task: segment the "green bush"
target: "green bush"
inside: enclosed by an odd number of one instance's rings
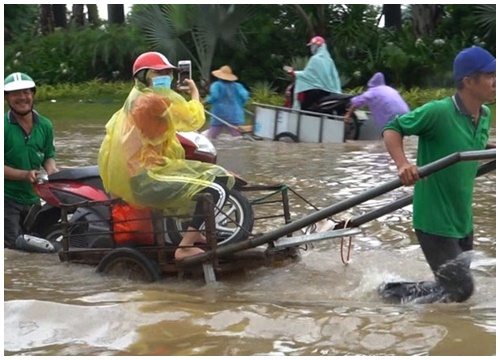
[[[105,108],[107,104],[113,103],[114,111],[119,108],[128,95],[132,87],[132,82],[104,82],[100,80],[94,80],[83,83],[77,84],[66,83],[54,85],[42,85],[37,87],[37,93],[36,98],[38,103],[49,103],[54,100],[68,104],[86,104],[93,103],[100,104]],[[417,88],[413,88],[409,90],[399,89],[401,95],[412,109],[416,108],[430,101],[441,99],[454,94],[455,89],[451,88],[425,89]],[[252,111],[253,103],[259,103],[280,106],[284,105],[284,93],[278,93],[271,83],[265,81],[257,83],[250,88],[250,99],[246,106],[248,110]],[[345,93],[352,94],[361,94],[364,90],[363,86],[344,90]],[[496,111],[496,105],[491,105],[493,122],[495,122]],[[80,116],[80,112],[85,110],[78,110],[76,116]],[[74,110],[82,108],[82,105],[78,105]],[[110,111],[105,111],[106,115]],[[70,113],[68,117],[73,117]]]
[[[455,89],[451,88],[429,89],[413,88],[409,90],[399,89],[400,93],[403,98],[408,104],[411,109],[417,108],[430,101],[434,100],[438,100],[454,94]]]
[[[134,84],[131,82],[104,82],[98,79],[76,84],[68,83],[64,83],[53,85],[43,85],[37,87],[37,93],[36,97],[38,101],[59,100],[63,99],[68,100],[81,100],[85,102],[107,102],[111,100],[125,100]]]
[[[40,84],[55,84],[69,82],[73,83],[84,82],[94,78],[99,78],[108,80],[117,79],[130,79],[132,66],[135,58],[147,48],[145,41],[134,27],[122,27],[114,25],[97,29],[89,28],[82,29],[58,30],[51,34],[44,36],[36,36],[11,43],[5,45],[4,64],[6,74],[18,71],[27,73],[31,76]]]
[[[266,81],[260,81],[262,82],[257,82],[254,86],[250,87],[251,100],[247,104],[258,103],[269,104],[271,105],[282,106],[284,101],[284,94],[279,94],[270,82]]]

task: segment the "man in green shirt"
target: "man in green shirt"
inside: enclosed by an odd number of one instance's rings
[[[394,284],[384,284],[380,289],[383,296],[389,298],[398,298],[402,301],[427,302],[461,302],[466,300],[472,295],[474,287],[472,276],[469,269],[471,257],[463,253],[473,249],[473,223],[472,202],[475,177],[478,166],[478,161],[461,162],[441,170],[420,180],[417,168],[456,152],[482,150],[496,146],[488,142],[491,117],[489,107],[482,105],[496,98],[496,58],[484,49],[475,46],[461,51],[454,60],[453,75],[457,90],[454,96],[428,103],[405,115],[397,117],[385,126],[383,132],[384,141],[389,153],[396,164],[401,182],[407,186],[415,184],[413,206],[413,226],[423,252],[435,276],[436,282],[405,283],[399,287]],[[418,135],[417,165],[413,164],[406,158],[403,146],[403,136]]]
[[[16,248],[16,239],[22,233],[21,225],[30,207],[40,200],[34,191],[33,186],[42,167],[49,175],[57,171],[55,159],[54,134],[52,123],[33,109],[36,86],[32,78],[26,74],[17,72],[11,74],[4,79],[4,98],[9,107],[9,111],[4,115],[4,248]]]

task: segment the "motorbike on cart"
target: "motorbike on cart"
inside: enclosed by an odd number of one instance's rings
[[[23,224],[23,232],[29,236],[21,236],[18,240],[18,247],[27,251],[54,252],[60,250],[63,231],[61,224],[61,205],[76,204],[84,202],[111,200],[110,196],[105,190],[96,165],[75,168],[65,169],[51,175],[42,177],[35,185],[35,190],[43,202],[43,205],[33,205]],[[229,191],[226,203],[216,218],[216,237],[219,245],[237,242],[247,238],[253,228],[254,218],[252,206],[246,197],[238,190],[247,185],[246,181],[234,173],[236,181],[235,186]],[[104,206],[84,207],[76,207],[69,220],[69,233],[83,236],[71,236],[71,247],[88,248],[109,247],[112,243],[110,220],[111,216],[109,208]],[[217,151],[208,138],[197,132],[178,132],[177,136],[185,151],[186,159],[202,161],[215,164],[217,160]],[[165,238],[166,242],[175,245],[179,244],[186,230],[189,219],[168,217],[165,221],[165,227],[169,230]],[[99,236],[84,236],[92,233],[99,233]]]
[[[351,105],[350,100],[357,94],[347,94],[329,93],[316,101],[306,109],[300,109],[325,114],[334,115],[340,117],[344,117]],[[360,130],[364,120],[368,118],[365,112],[361,110],[355,110],[351,115],[349,121],[345,123],[345,140],[358,140],[360,136]],[[292,108],[294,99],[294,89],[295,83],[293,82],[285,89],[285,96],[284,107]],[[299,100],[302,95],[298,94]]]

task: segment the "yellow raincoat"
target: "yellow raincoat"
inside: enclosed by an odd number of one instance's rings
[[[98,159],[99,171],[106,191],[132,205],[160,209],[170,214],[185,214],[194,210],[193,196],[212,183],[217,176],[226,180],[227,188],[234,186],[234,177],[221,167],[216,165],[192,160],[186,160],[184,150],[176,136],[176,131],[197,131],[205,122],[204,108],[200,102],[195,100],[187,101],[177,93],[169,89],[150,89],[137,83],[130,93],[122,108],[113,115],[106,126],[106,134],[100,149]]]

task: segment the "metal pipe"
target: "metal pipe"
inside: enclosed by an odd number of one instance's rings
[[[413,199],[413,195],[409,195],[394,201],[394,202],[383,207],[362,215],[353,219],[351,219],[347,225],[347,227],[357,227],[368,222],[387,214],[411,204]],[[476,176],[477,177],[481,176],[496,169],[496,159],[481,166],[478,170]],[[342,223],[334,228],[343,228],[344,226]]]
[[[496,160],[493,160],[481,166],[478,170],[476,176],[477,177],[481,176],[494,170],[496,170]]]
[[[347,225],[347,227],[357,227],[363,224],[373,220],[387,214],[404,207],[412,204],[413,195],[409,195],[394,201],[394,202],[383,207],[362,215],[353,219],[351,219]],[[344,228],[344,226],[340,226],[337,228]]]
[[[248,135],[243,131],[237,126],[231,124],[217,116],[207,110],[205,110],[205,113],[214,118],[225,125],[235,130],[242,136]],[[256,141],[251,136],[247,137],[253,141]]]
[[[325,114],[306,110],[302,110],[285,107],[272,105],[268,104],[254,103],[251,104],[254,105],[254,106],[264,108],[276,110],[280,110],[285,111],[290,113],[292,112],[296,112],[300,114],[306,115],[317,116],[322,115],[326,117],[327,118],[339,121],[344,121],[342,116],[335,115],[331,114]]]
[[[300,137],[300,129],[302,120],[302,114],[301,112],[297,112],[297,120],[296,133],[297,141],[301,142]]]
[[[278,120],[279,112],[275,112],[274,121],[273,138],[273,140],[276,139],[277,135]]]
[[[225,125],[241,133],[241,132],[238,126],[233,125],[217,116],[207,110],[205,110],[205,113],[213,117],[220,122]]]
[[[323,141],[323,135],[324,127],[325,117],[323,114],[320,118],[320,126],[319,139],[319,143],[322,143]]]
[[[225,245],[216,249],[215,253],[219,256],[244,250],[266,244],[303,228],[325,218],[329,217],[402,186],[401,179],[397,178],[353,197],[327,207],[311,214],[301,219],[294,221],[266,234],[237,243]],[[454,153],[436,161],[421,167],[418,170],[419,176],[422,178],[430,174],[461,161],[492,159],[496,157],[496,149],[488,149],[490,150],[471,151]],[[213,256],[213,251],[207,251],[207,252],[186,258],[177,264],[182,265],[190,265],[203,262],[209,259]]]

